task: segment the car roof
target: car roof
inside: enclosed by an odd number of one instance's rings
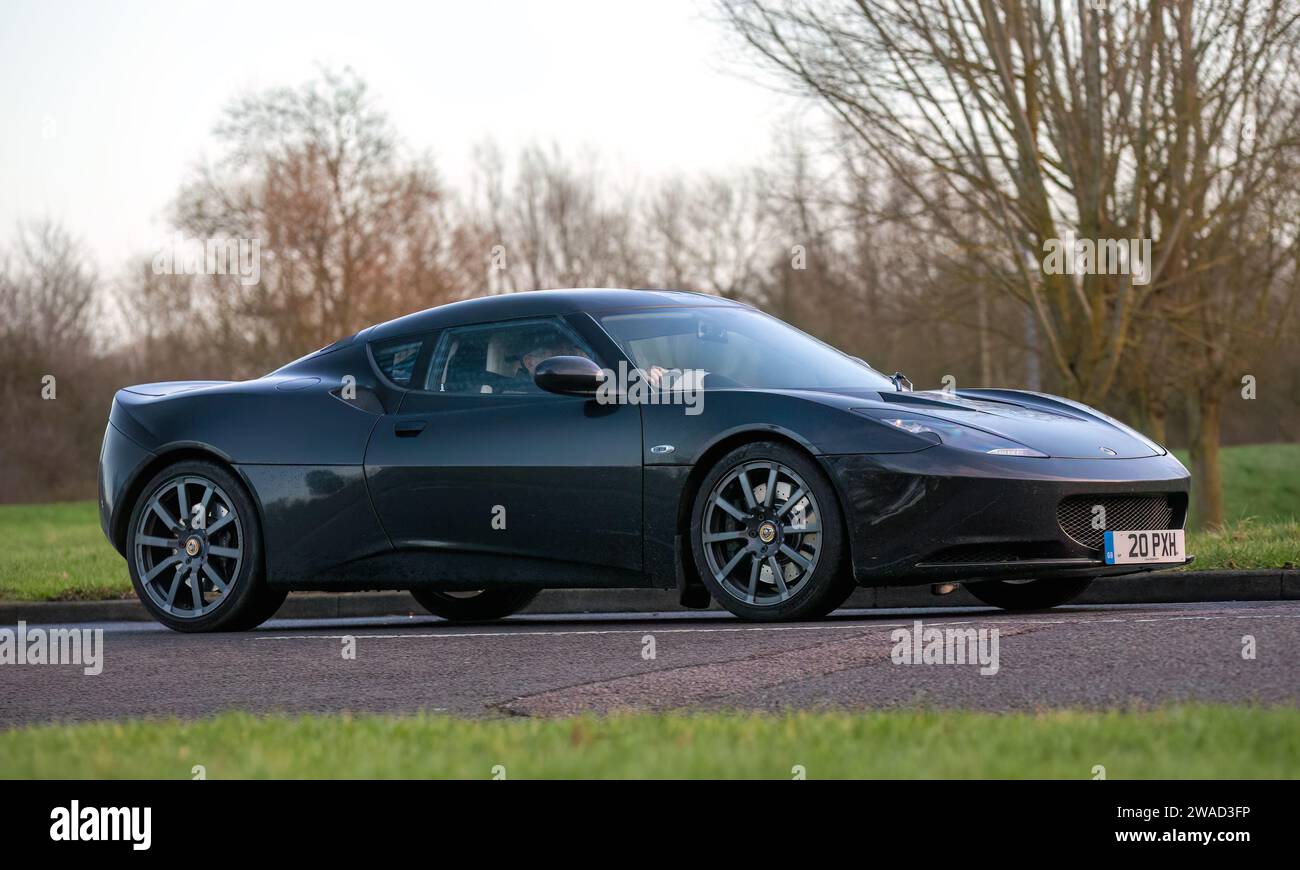
[[[431,308],[376,325],[364,331],[362,337],[368,341],[414,334],[454,326],[533,316],[561,315],[581,312],[600,313],[624,309],[716,306],[750,307],[734,301],[698,292],[675,290],[586,288],[525,291],[468,299]]]

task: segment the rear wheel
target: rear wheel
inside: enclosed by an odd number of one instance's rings
[[[540,590],[533,588],[508,588],[467,591],[415,590],[411,593],[418,603],[433,614],[451,621],[466,622],[495,620],[512,614],[524,608],[539,594]]]
[[[145,607],[163,624],[182,632],[232,631],[252,628],[271,617],[283,602],[287,593],[271,589],[265,584],[261,534],[254,503],[241,482],[231,471],[213,462],[188,459],[162,470],[145,486],[130,519],[127,559],[134,589]]]
[[[773,442],[758,442],[738,448],[722,458],[703,480],[692,512],[691,537],[693,551],[701,577],[716,601],[738,616],[758,622],[822,617],[843,603],[855,587],[851,576],[843,567],[843,523],[834,490],[816,463],[800,451]]]
[[[1069,579],[1000,580],[990,580],[964,584],[966,589],[975,597],[986,604],[1009,610],[1031,610],[1046,609],[1066,603],[1080,595],[1092,582],[1093,578]]]

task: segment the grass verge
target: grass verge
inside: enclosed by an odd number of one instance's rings
[[[73,502],[30,505],[0,505],[0,599],[19,600],[74,600],[130,597],[133,593],[125,561],[108,543],[100,529],[96,501]]]
[[[1300,566],[1300,522],[1293,521],[1268,523],[1247,518],[1212,532],[1189,532],[1187,538],[1187,552],[1196,556],[1196,561],[1182,570],[1293,568]]]
[[[1250,519],[1267,523],[1300,520],[1300,444],[1276,443],[1226,447],[1220,450],[1225,520],[1232,525]],[[1174,450],[1174,455],[1190,469],[1190,460],[1186,450]],[[1197,519],[1193,510],[1191,528],[1197,527]]]
[[[0,732],[0,776],[11,778],[191,778],[193,765],[203,765],[208,778],[492,778],[498,764],[509,779],[572,778],[791,778],[799,765],[809,778],[1093,778],[1095,765],[1104,765],[1107,778],[1300,778],[1300,709],[1186,705],[1148,710],[998,714],[938,711],[788,714],[644,714],[547,720],[517,719],[479,721],[424,714],[403,717],[368,715],[257,716],[234,712],[196,721],[155,720],[32,727]]]

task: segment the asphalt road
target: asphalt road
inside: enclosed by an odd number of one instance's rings
[[[256,711],[444,711],[467,716],[552,715],[621,709],[735,709],[881,708],[925,706],[997,710],[1119,706],[1179,701],[1300,703],[1300,601],[1201,604],[1082,606],[1024,615],[982,609],[842,611],[824,621],[783,625],[748,625],[718,614],[609,614],[597,616],[524,616],[489,625],[457,626],[429,618],[272,622],[255,632],[231,635],[183,635],[139,623],[104,624],[103,672],[92,677],[73,665],[0,665],[0,725],[161,715],[196,717],[232,708]],[[982,675],[978,664],[894,664],[892,632],[920,618],[926,627],[998,630],[998,672]],[[345,637],[355,640],[355,659],[344,658]],[[1252,636],[1255,658],[1242,657]]]

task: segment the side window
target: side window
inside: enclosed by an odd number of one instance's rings
[[[424,339],[407,337],[373,344],[371,350],[377,366],[384,375],[395,384],[404,387],[410,386],[417,362],[424,345]]]
[[[542,394],[532,380],[532,373],[538,364],[552,356],[573,355],[596,359],[588,345],[566,324],[556,317],[502,322],[449,329],[443,333],[434,356],[425,387],[428,391],[461,394],[505,395]]]

